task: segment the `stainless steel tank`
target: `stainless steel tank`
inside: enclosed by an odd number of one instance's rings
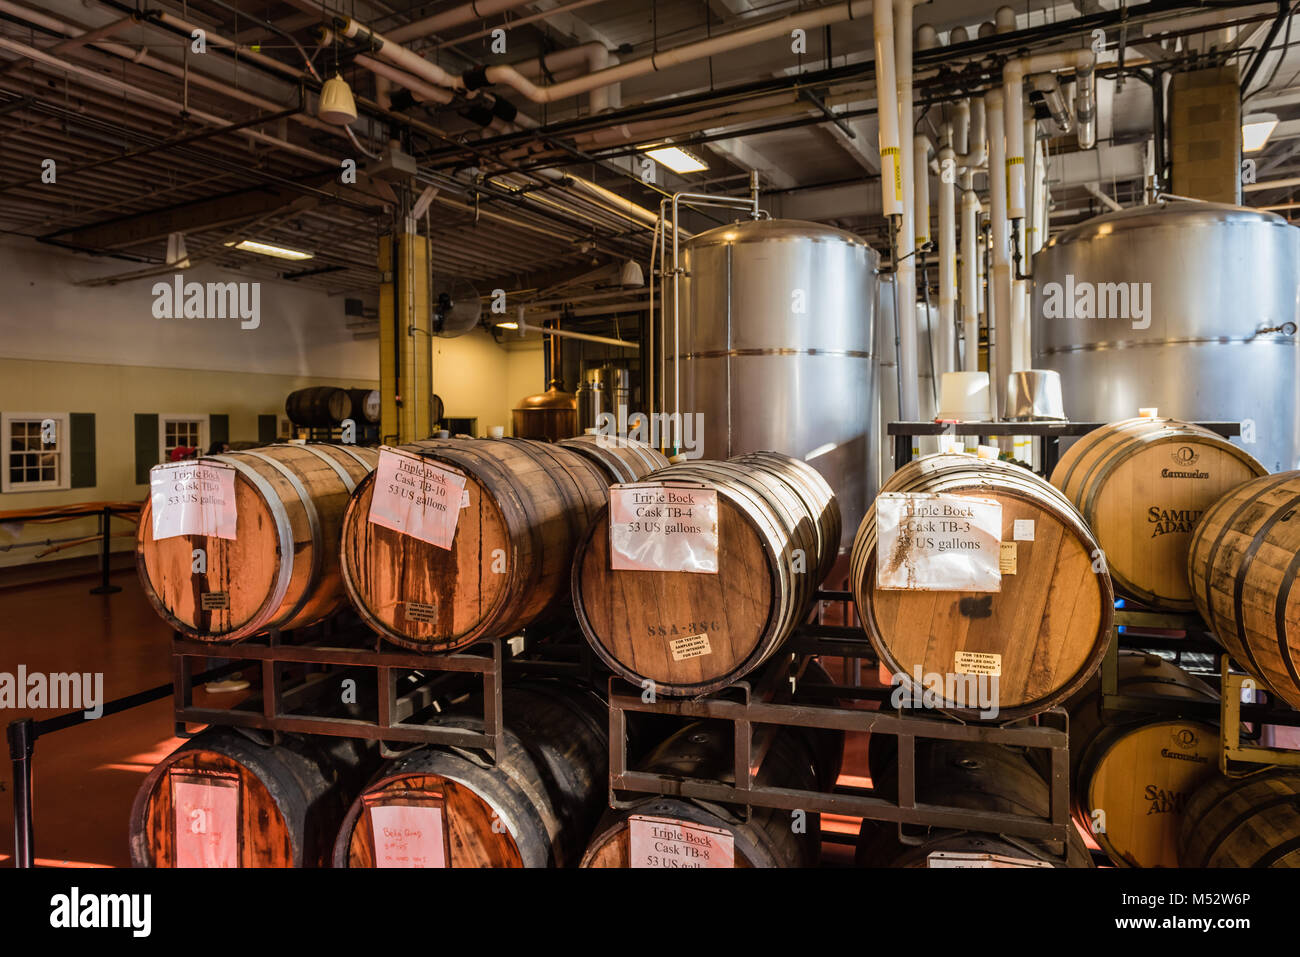
[[[1300,232],[1275,215],[1233,206],[1194,202],[1174,202],[1130,209],[1098,217],[1064,231],[1034,257],[1032,345],[1036,367],[1060,372],[1066,411],[1075,420],[1112,421],[1136,416],[1140,408],[1157,407],[1160,414],[1191,421],[1242,421],[1243,437],[1234,440],[1273,471],[1300,468],[1300,352],[1295,329],[1300,319]]]
[[[756,220],[718,227],[684,243],[684,276],[681,294],[681,411],[701,414],[703,455],[720,459],[749,451],[774,450],[804,459],[818,469],[836,492],[844,518],[842,547],[848,548],[874,492],[875,431],[873,422],[874,346],[879,257],[864,241],[845,231],[811,223],[786,220]],[[665,388],[668,412],[673,405],[671,308],[664,346],[669,356]]]

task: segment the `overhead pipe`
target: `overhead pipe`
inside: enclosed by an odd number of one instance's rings
[[[965,349],[963,369],[969,372],[978,371],[978,353],[981,279],[980,270],[980,222],[981,204],[973,186],[974,174],[968,168],[963,174],[961,241],[961,306]]]
[[[899,118],[899,164],[902,176],[902,212],[896,250],[894,287],[898,300],[896,314],[899,331],[899,353],[900,415],[904,421],[916,421],[919,417],[919,351],[917,337],[916,305],[917,299],[916,270],[915,172],[914,165],[913,9],[918,0],[894,0],[894,50]],[[878,87],[878,101],[886,92]]]
[[[1072,131],[1074,124],[1074,118],[1062,92],[1059,81],[1055,75],[1045,74],[1034,79],[1034,88],[1043,97],[1043,102],[1059,132],[1066,135]]]
[[[988,157],[986,111],[984,99],[977,97],[969,102],[970,122],[966,149],[955,157],[959,168],[974,170],[985,165]]]
[[[555,51],[538,58],[533,58],[510,66],[529,80],[535,80],[545,73],[554,74],[578,69],[578,76],[594,73],[620,63],[618,57],[611,53],[603,42],[593,41],[572,47]],[[619,89],[617,85],[592,89],[589,93],[589,109],[593,114],[602,112],[620,105]]]
[[[930,226],[930,180],[929,157],[932,147],[928,136],[921,134],[914,136],[913,147],[913,167],[916,231],[915,246],[919,250],[931,241]]]
[[[528,5],[529,0],[474,0],[442,12],[393,29],[388,32],[388,37],[395,42],[402,43],[411,40],[426,37],[476,21],[495,14]]]
[[[788,15],[784,17],[625,62],[567,81],[540,87],[510,65],[493,65],[474,68],[465,72],[460,85],[470,90],[493,84],[505,84],[534,103],[550,103],[641,76],[776,38],[787,38],[793,29],[814,30],[866,15],[873,5],[867,0],[849,0],[834,5]]]
[[[873,25],[875,60],[874,66],[878,104],[879,153],[881,160],[882,212],[886,218],[901,217],[903,210],[902,173],[900,160],[899,113],[896,101],[889,100],[889,92],[897,90],[897,83],[894,56],[894,34],[892,0],[884,0],[874,4]]]
[[[1012,286],[1012,275],[1008,221],[1008,177],[1001,172],[1007,168],[1007,148],[1004,131],[1005,121],[1003,90],[993,89],[985,94],[989,149],[989,178],[991,241],[991,266],[989,276],[991,314],[987,318],[990,342],[989,361],[990,380],[995,402],[1001,402],[1000,390],[997,385],[1012,369],[1012,339],[1010,333]],[[1014,126],[1022,129],[1018,121]]]
[[[392,38],[379,34],[366,25],[350,17],[335,17],[332,27],[321,28],[321,44],[328,45],[337,37],[359,41],[378,57],[414,76],[427,82],[459,92],[465,90],[465,85],[461,78],[444,70],[432,62],[403,46]]]
[[[391,65],[367,56],[359,55],[354,58],[356,63],[375,74],[379,80],[390,81],[406,89],[419,102],[433,102],[441,104],[451,103],[455,97],[448,89],[431,84]]]

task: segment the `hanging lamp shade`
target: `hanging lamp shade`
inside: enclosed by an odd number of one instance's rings
[[[344,126],[348,125],[357,119],[357,111],[352,91],[345,80],[336,74],[324,82],[321,90],[318,107],[318,116],[321,120],[335,125]]]

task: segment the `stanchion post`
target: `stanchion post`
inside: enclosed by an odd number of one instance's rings
[[[91,589],[91,594],[109,594],[122,591],[120,587],[111,585],[109,580],[110,572],[110,530],[112,511],[110,507],[106,506],[101,510],[100,521],[101,545],[101,583],[98,587]]]
[[[28,718],[12,722],[7,726],[7,735],[14,774],[13,818],[14,826],[15,868],[29,868],[33,867],[34,833],[32,814],[32,760],[36,737],[34,723]]]

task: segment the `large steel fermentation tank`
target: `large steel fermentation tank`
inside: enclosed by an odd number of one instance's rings
[[[875,491],[873,406],[875,325],[879,256],[862,240],[848,232],[808,222],[785,220],[751,220],[709,230],[683,244],[681,307],[681,412],[702,414],[702,448],[705,458],[723,459],[749,451],[774,450],[804,459],[819,470],[837,494],[844,519],[842,547],[848,548]],[[668,353],[665,412],[673,409],[671,301],[663,346]]]
[[[1185,420],[1243,422],[1243,436],[1234,440],[1273,471],[1300,468],[1300,351],[1295,326],[1300,320],[1300,231],[1276,215],[1234,206],[1182,201],[1134,208],[1098,217],[1064,231],[1034,257],[1032,344],[1036,368],[1055,369],[1061,375],[1066,413],[1074,420],[1112,421],[1137,416],[1139,408],[1158,408],[1159,414]],[[1149,305],[1144,319],[1131,300],[1136,283]],[[1092,318],[1086,314],[1089,293],[1095,301]]]

